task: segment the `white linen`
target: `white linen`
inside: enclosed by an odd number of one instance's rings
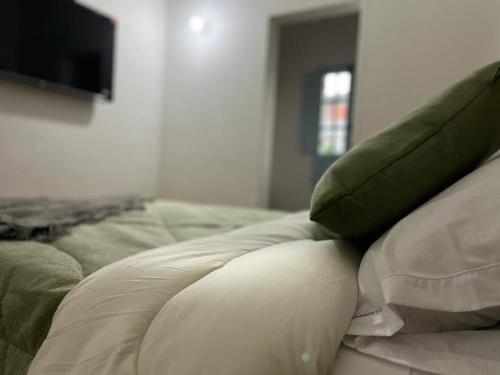
[[[347,333],[355,335],[391,335],[399,331],[409,333],[426,333],[473,329],[495,325],[500,318],[500,160],[496,158],[485,164],[400,221],[371,247],[362,260],[359,276],[360,301],[358,310]]]
[[[431,334],[400,334],[390,337],[368,337],[360,336],[356,337],[348,336],[344,339],[344,344],[363,353],[411,368],[442,375],[500,375],[500,331],[489,330],[481,331],[461,331]]]
[[[29,375],[100,375],[215,374],[219,375],[240,374],[332,374],[335,354],[356,307],[357,297],[357,269],[360,261],[353,249],[340,249],[332,240],[318,241],[317,226],[307,221],[305,213],[270,223],[260,224],[223,235],[169,246],[137,255],[109,266],[88,277],[66,297],[56,313],[52,327],[29,371]]]
[[[344,345],[341,345],[338,351],[335,362],[335,367],[332,375],[433,375],[433,374],[412,368],[405,365],[395,363],[390,361],[357,351]]]

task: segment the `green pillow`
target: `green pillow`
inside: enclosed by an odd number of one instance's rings
[[[500,148],[500,62],[496,62],[477,71],[469,77],[456,84],[393,126],[379,133],[352,149],[330,167],[317,184],[312,197],[311,210],[311,220],[319,223],[331,232],[334,237],[361,241],[374,238],[379,235],[400,219],[434,195],[474,169],[479,163]]]

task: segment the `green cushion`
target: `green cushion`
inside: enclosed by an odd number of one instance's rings
[[[500,147],[500,62],[496,62],[477,71],[412,113],[395,125],[381,132],[355,147],[332,165],[319,181],[312,196],[311,211],[311,220],[320,223],[332,233],[334,237],[355,240],[370,239],[376,237],[401,218],[434,195],[474,169],[479,163]]]

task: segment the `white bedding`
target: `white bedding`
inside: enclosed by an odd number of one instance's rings
[[[357,302],[357,276],[359,261],[355,251],[344,243],[325,240],[315,224],[309,222],[305,213],[266,223],[254,225],[226,234],[173,245],[139,254],[104,268],[85,279],[66,297],[56,313],[52,327],[29,371],[28,375],[231,375],[323,374],[346,375],[382,374],[388,375],[436,373],[445,375],[500,374],[500,331],[459,332],[437,335],[402,335],[386,338],[344,336],[355,311]],[[342,341],[360,354],[356,356],[345,347],[337,354]]]
[[[460,331],[432,334],[402,334],[391,337],[385,337],[347,336],[344,340],[344,344],[360,352],[395,363],[436,374],[447,375],[488,375],[500,374],[500,330],[479,330],[477,331]]]
[[[405,365],[396,363],[357,351],[342,344],[338,351],[336,358],[334,371],[332,375],[436,375],[431,373],[418,370]]]
[[[228,234],[166,247],[132,257],[102,269],[85,280],[66,297],[56,313],[51,331],[30,368],[29,374],[99,375],[215,374],[219,375],[332,374],[335,355],[356,307],[357,299],[357,271],[359,260],[353,251],[340,250],[333,241],[317,241],[316,226],[308,221],[304,213],[271,223],[255,225]]]

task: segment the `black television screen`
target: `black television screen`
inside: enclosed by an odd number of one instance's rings
[[[65,90],[77,94],[93,96],[98,95],[110,100],[112,97],[114,41],[115,27],[113,20],[71,0],[0,0],[0,75],[14,78],[43,87]]]

